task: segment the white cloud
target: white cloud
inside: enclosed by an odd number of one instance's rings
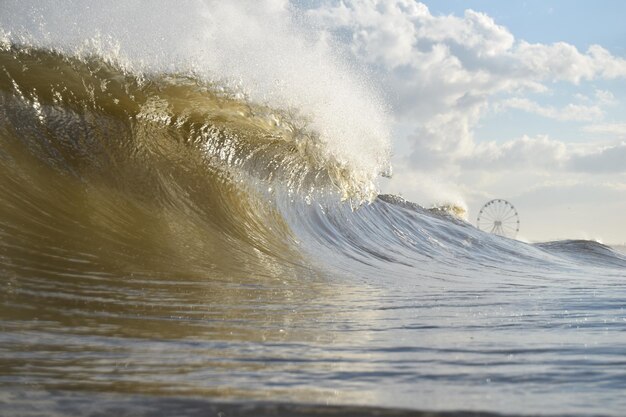
[[[600,104],[608,105],[612,105],[617,104],[618,101],[616,99],[613,93],[607,90],[601,90],[597,89],[596,91],[595,89],[595,96],[597,100]]]
[[[413,167],[429,171],[435,169],[440,170],[448,168],[448,164],[470,155],[474,152],[475,144],[473,139],[472,128],[480,114],[481,108],[476,105],[471,105],[464,111],[457,110],[437,114],[417,127],[413,135],[409,136],[412,151],[409,158],[413,163]]]
[[[598,74],[603,78],[609,79],[622,78],[626,78],[626,60],[621,58],[615,57],[607,50],[599,45],[592,45],[588,50],[588,54],[593,60],[593,65],[596,72]]]
[[[555,181],[535,186],[515,196],[516,202],[529,205],[560,206],[575,204],[596,204],[601,201],[612,203],[624,203],[624,190],[615,184],[604,182],[599,182],[580,181],[576,182],[568,181]]]
[[[528,76],[542,80],[560,80],[578,83],[583,79],[592,79],[596,76],[596,71],[592,57],[580,53],[575,46],[562,42],[558,42],[550,45],[542,44],[532,44],[522,41],[517,46],[515,49],[510,51],[510,57],[519,62],[521,71]]]
[[[470,96],[484,99],[484,95],[500,90],[509,80],[496,74],[510,72],[511,68],[498,58],[513,46],[514,38],[504,27],[496,25],[489,16],[468,10],[462,18],[451,16],[433,17],[425,5],[409,0],[389,1],[353,1],[330,3],[309,11],[309,15],[330,31],[346,31],[351,34],[347,46],[358,59],[385,73],[387,87],[395,94],[389,94],[398,117],[424,120],[457,104],[462,97]],[[535,83],[518,79],[517,83],[530,86]]]
[[[573,155],[569,163],[570,169],[578,171],[593,173],[626,173],[626,142],[614,146],[605,148],[597,152],[579,155]]]
[[[496,170],[509,170],[530,169],[553,170],[558,169],[564,165],[568,157],[567,147],[564,143],[553,140],[546,136],[530,137],[524,136],[518,139],[505,142],[501,144],[491,142],[478,144],[473,153],[459,162],[466,168],[479,169],[485,169],[492,172]]]
[[[601,124],[595,124],[584,127],[584,131],[591,133],[599,134],[610,135],[620,138],[626,137],[626,123],[605,123]]]
[[[595,121],[603,118],[604,114],[603,110],[597,105],[588,106],[571,103],[561,108],[556,108],[552,106],[543,106],[526,98],[515,97],[502,101],[501,106],[507,108],[512,108],[521,110],[548,118],[563,121]]]
[[[569,104],[561,108],[535,103],[523,97],[523,93],[548,91],[546,83],[561,82],[573,83],[600,78],[626,77],[626,62],[596,44],[583,53],[572,45],[562,42],[551,44],[530,43],[516,40],[512,33],[484,13],[467,10],[463,16],[433,16],[424,4],[409,0],[328,1],[306,12],[310,18],[345,42],[345,46],[360,61],[381,74],[383,85],[397,119],[415,125],[415,132],[412,137],[414,169],[427,168],[447,162],[449,166],[459,157],[470,154],[475,147],[474,130],[492,101],[501,100],[508,106],[535,113],[555,120],[597,122],[605,115],[601,106],[614,99],[608,92],[597,92],[595,104]]]
[[[485,95],[531,87],[546,81],[566,81],[574,83],[601,77],[609,78],[626,77],[626,60],[614,56],[598,45],[591,46],[586,53],[580,52],[575,46],[562,42],[547,45],[516,40],[508,30],[483,13],[467,10],[463,17],[451,16],[433,16],[425,5],[411,0],[365,1],[346,0],[341,2],[328,2],[308,12],[310,17],[330,31],[346,31],[351,34],[348,46],[358,59],[382,69],[390,76],[390,83],[404,87],[396,92],[401,96],[408,95],[417,103],[424,100],[422,92],[435,90],[447,106],[466,94]],[[397,112],[410,113],[410,100],[401,100]]]

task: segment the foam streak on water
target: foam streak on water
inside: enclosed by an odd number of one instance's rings
[[[430,211],[391,195],[373,198],[376,176],[386,162],[385,118],[373,94],[318,35],[293,31],[298,17],[288,4],[188,2],[173,9],[162,2],[148,8],[136,1],[114,8],[93,4],[72,21],[74,11],[54,2],[3,2],[0,10],[0,202],[0,405],[13,414],[89,415],[100,409],[125,408],[148,414],[157,405],[185,410],[190,415],[228,401],[233,415],[269,414],[263,401],[287,403],[286,415],[321,415],[339,412],[335,409],[297,408],[303,403],[395,407],[411,410],[477,410],[511,414],[621,415],[626,406],[626,312],[626,256],[593,241],[563,241],[531,245],[487,234],[442,211]],[[344,413],[375,415],[380,410],[342,409]]]

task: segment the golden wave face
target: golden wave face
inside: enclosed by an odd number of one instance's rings
[[[122,233],[115,241],[133,249],[148,243],[155,246],[155,262],[170,257],[156,254],[180,252],[184,258],[194,251],[189,242],[196,241],[199,253],[219,254],[224,248],[223,239],[214,236],[221,233],[262,253],[289,253],[293,238],[281,217],[268,202],[277,188],[286,193],[302,196],[334,194],[359,201],[373,196],[369,180],[350,170],[327,154],[318,135],[307,127],[307,121],[293,110],[277,110],[250,102],[216,85],[176,74],[142,75],[131,74],[99,58],[71,58],[49,51],[4,45],[0,53],[1,132],[5,194],[19,202],[35,198],[39,207],[69,211],[65,217],[97,226],[105,233]],[[181,235],[185,235],[184,250],[175,248]],[[211,256],[211,265],[224,256]],[[24,182],[33,183],[34,187],[20,188]],[[17,210],[7,207],[7,217]],[[32,191],[32,196],[21,195]]]
[[[278,179],[292,191],[309,193],[323,188],[325,192],[339,192],[342,197],[361,200],[374,198],[373,180],[367,174],[355,172],[327,152],[323,141],[315,131],[308,128],[309,120],[295,109],[275,109],[254,103],[218,85],[203,82],[186,75],[133,75],[99,58],[68,58],[52,52],[40,50],[22,50],[7,46],[0,56],[4,70],[0,80],[0,87],[3,91],[16,94],[35,108],[43,106],[75,112],[90,112],[132,124],[150,132],[138,130],[133,144],[142,145],[145,137],[159,131],[172,137],[173,141],[184,142],[204,151],[205,163],[231,171],[240,170],[262,180]]]
[[[328,185],[331,176],[306,135],[301,135],[266,108],[254,106],[186,77],[164,76],[153,78],[132,76],[98,59],[81,61],[42,51],[8,49],[0,52],[0,192],[0,210],[2,255],[11,260],[5,267],[12,270],[39,265],[42,271],[54,267],[66,271],[88,268],[125,273],[222,271],[258,274],[277,258],[299,259],[289,228],[269,200],[267,186],[273,179],[285,179],[285,183],[296,190]]]

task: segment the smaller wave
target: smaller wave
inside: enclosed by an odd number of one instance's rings
[[[606,245],[595,241],[585,240],[562,240],[535,244],[535,246],[553,254],[557,254],[572,260],[600,267],[621,267],[626,268],[626,255],[617,251]]]

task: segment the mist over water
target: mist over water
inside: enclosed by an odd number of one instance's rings
[[[280,2],[223,4],[219,2],[150,3],[132,2],[114,6],[63,2],[4,2],[0,8],[0,335],[0,402],[10,412],[93,414],[92,404],[138,407],[168,397],[194,408],[199,399],[214,403],[255,404],[260,401],[393,407],[427,410],[472,410],[528,414],[619,415],[626,406],[625,330],[626,256],[590,241],[561,241],[532,245],[484,233],[444,211],[429,211],[395,196],[376,196],[377,176],[388,169],[389,145],[386,108],[361,74],[332,49],[332,42],[309,26],[291,5]]]

